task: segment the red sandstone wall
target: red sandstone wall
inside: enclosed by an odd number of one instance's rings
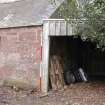
[[[17,85],[18,84],[19,86],[22,85],[18,83],[29,84],[27,85],[32,86],[35,88],[39,88],[40,66],[40,53],[41,43],[42,27],[38,26],[40,27],[30,27],[18,28],[0,29],[0,82],[1,84],[5,84],[9,82],[9,86],[10,84],[14,85],[13,84]],[[10,82],[11,80],[13,82]]]

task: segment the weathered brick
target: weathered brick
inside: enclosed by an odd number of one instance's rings
[[[8,80],[10,84],[10,80],[17,81],[17,83],[24,81],[25,82],[31,86],[31,85],[38,89],[40,86],[39,87],[40,75],[40,57],[41,51],[40,53],[41,43],[42,27],[38,26],[39,27],[30,27],[16,28],[0,29],[0,55],[1,59],[0,64],[0,81],[2,80],[7,81]],[[14,82],[12,82],[11,84],[12,86]],[[8,82],[4,82],[6,83]],[[4,57],[1,57],[2,56]],[[24,86],[24,83],[23,84]]]

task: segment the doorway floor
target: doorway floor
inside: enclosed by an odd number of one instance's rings
[[[15,91],[10,88],[2,87],[0,87],[0,105],[105,105],[105,82],[101,82],[97,81],[98,82],[84,83],[80,83],[72,84],[69,86],[62,90],[54,91],[50,91],[48,94],[44,96],[40,93],[35,92],[31,93],[27,91]]]

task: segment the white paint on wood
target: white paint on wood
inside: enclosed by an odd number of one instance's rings
[[[86,21],[88,20],[83,18],[81,19],[68,19],[68,21],[78,21],[81,22]],[[65,21],[65,19],[44,19],[44,21]]]
[[[49,35],[48,37],[49,33],[49,22],[45,22],[43,28],[43,42],[42,55],[42,92],[46,93],[48,90],[49,81],[48,83],[49,80],[48,79],[49,73],[48,75],[49,61]]]
[[[50,22],[49,23],[49,35],[51,35],[55,36],[56,30],[56,23],[52,21]]]
[[[44,21],[49,22],[49,27],[48,25],[49,31],[49,36],[71,36],[77,34],[75,33],[76,31],[75,32],[76,28],[76,24],[71,24],[66,21],[62,19],[58,20],[59,19],[55,20],[51,19],[53,20],[46,20]]]
[[[56,23],[56,36],[59,36],[61,32],[61,22],[59,21],[57,22]]]

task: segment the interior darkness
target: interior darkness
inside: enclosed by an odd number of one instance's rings
[[[64,63],[64,74],[67,71],[71,70],[69,69],[76,70],[80,68],[82,68],[85,73],[86,73],[88,80],[89,81],[94,81],[99,80],[104,81],[105,79],[105,52],[103,52],[100,50],[96,48],[96,44],[89,41],[82,41],[81,38],[78,37],[78,38],[63,36],[59,36],[61,37],[54,36],[56,37],[50,37],[50,56],[51,56],[55,55],[60,56],[64,59],[62,59]],[[65,79],[65,74],[64,77]]]

